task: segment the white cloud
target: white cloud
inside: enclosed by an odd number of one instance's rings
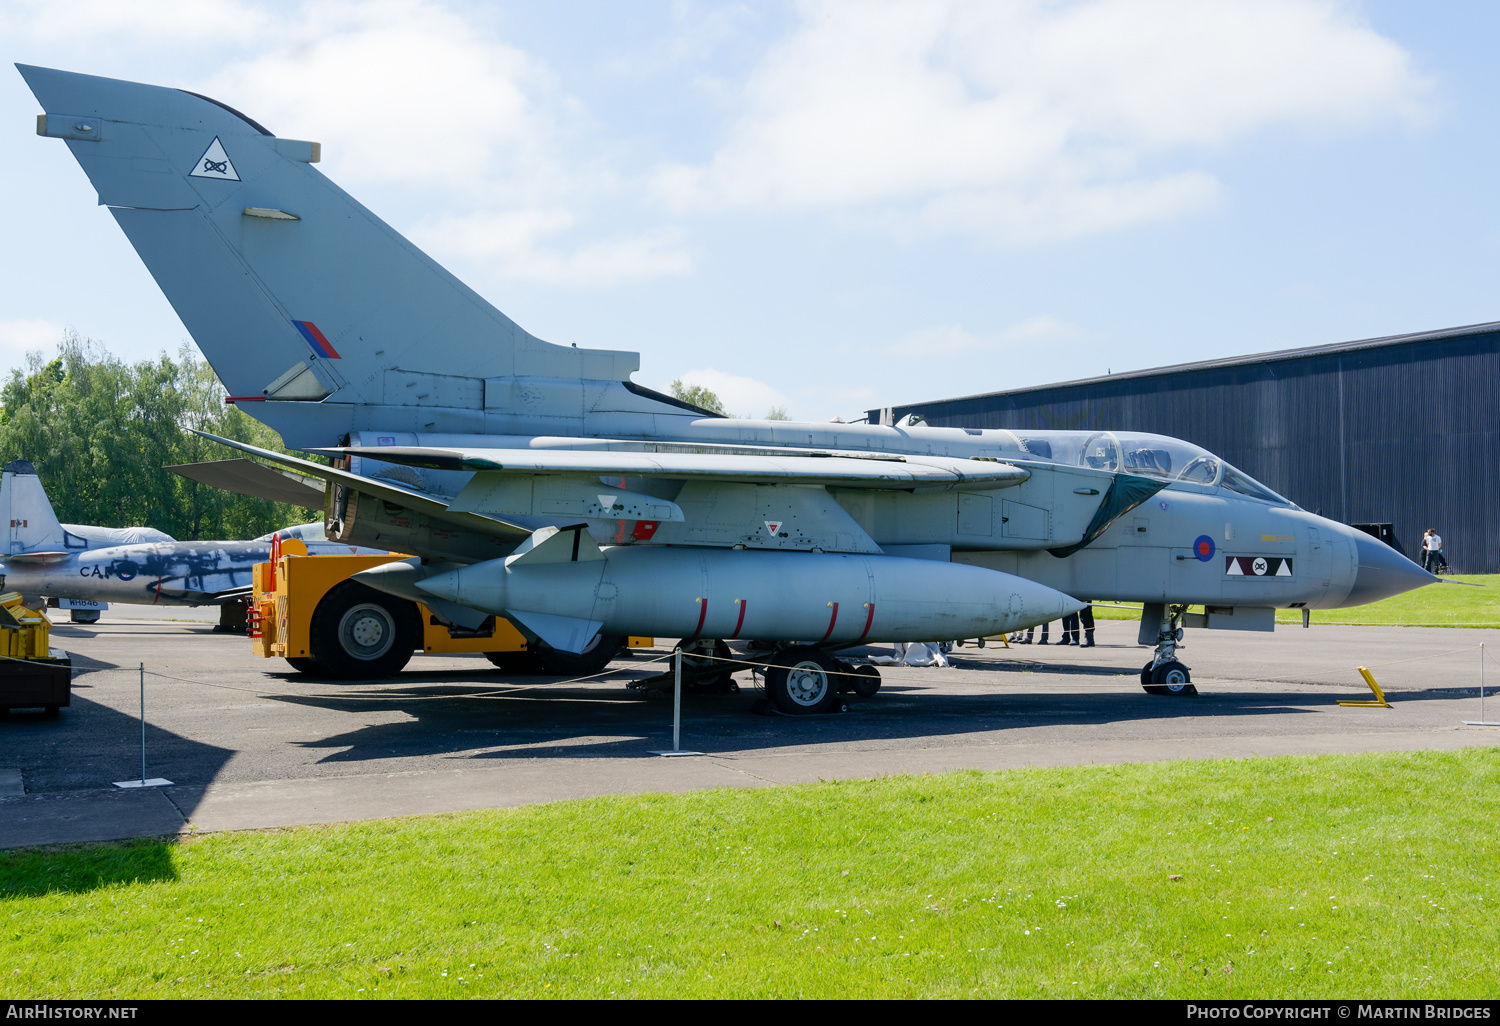
[[[759,380],[729,373],[710,368],[697,368],[681,374],[680,379],[687,385],[706,388],[716,394],[723,403],[727,411],[734,415],[761,418],[773,407],[788,407],[790,401],[785,394]]]
[[[324,147],[323,170],[351,192],[372,184],[420,191],[419,203],[432,214],[416,229],[428,246],[480,260],[477,274],[572,285],[605,284],[684,274],[693,265],[678,228],[652,227],[621,235],[597,229],[600,202],[620,202],[624,188],[578,102],[564,91],[546,62],[502,38],[487,7],[438,0],[323,0],[253,5],[224,0],[157,0],[123,5],[94,0],[0,3],[0,29],[10,37],[54,46],[67,41],[95,52],[113,45],[122,53],[176,48],[192,56],[161,70],[157,82],[182,85],[229,104],[284,137],[318,140]]]
[[[463,193],[492,193],[497,189],[522,196],[565,188],[557,179],[560,163],[552,151],[566,104],[545,65],[452,8],[425,0],[377,0],[369,3],[309,2],[268,35],[269,50],[227,66],[207,84],[209,95],[254,98],[255,117],[280,135],[317,139],[327,147],[327,158],[354,179],[437,186]]]
[[[120,44],[157,46],[202,43],[221,45],[226,40],[240,40],[260,34],[274,18],[263,8],[230,0],[135,0],[129,4],[112,0],[9,0],[0,7],[0,28],[9,39],[25,38],[38,43],[63,43],[74,46],[103,43],[117,48]]]
[[[0,322],[0,367],[9,368],[24,366],[27,352],[39,350],[49,355],[53,349],[64,337],[65,326],[57,322],[39,319],[14,319]]]
[[[1214,202],[1217,184],[1203,169],[1170,165],[1274,126],[1345,130],[1383,121],[1420,119],[1426,87],[1403,50],[1368,27],[1351,7],[1335,0],[1102,0],[1054,4],[1040,0],[807,0],[800,27],[767,56],[746,85],[741,119],[708,164],[662,167],[656,179],[658,195],[681,210],[735,207],[861,211],[883,229],[971,232],[1005,244],[1074,236],[1177,215]]]
[[[1050,315],[1043,314],[1031,317],[1011,325],[993,336],[978,336],[960,325],[935,326],[912,331],[886,348],[889,353],[910,357],[923,357],[988,352],[1010,347],[1029,347],[1084,338],[1087,333],[1079,326]]]

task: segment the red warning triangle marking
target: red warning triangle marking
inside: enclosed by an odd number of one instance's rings
[[[775,537],[778,533],[783,523],[779,521],[768,521],[764,522],[769,535]]]

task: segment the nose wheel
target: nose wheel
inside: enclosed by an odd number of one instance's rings
[[[1176,649],[1182,645],[1183,630],[1180,625],[1187,606],[1167,605],[1162,608],[1155,654],[1153,660],[1145,665],[1141,672],[1141,685],[1148,694],[1175,696],[1190,696],[1198,693],[1192,683],[1189,668],[1176,658]]]
[[[1197,691],[1191,680],[1189,668],[1175,659],[1162,664],[1148,663],[1142,668],[1141,681],[1144,690],[1151,694],[1182,696],[1196,695]]]

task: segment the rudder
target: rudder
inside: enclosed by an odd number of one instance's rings
[[[67,536],[57,518],[33,465],[27,461],[18,459],[5,466],[0,476],[0,519],[5,524],[4,543],[6,556],[21,553],[60,552],[68,551]]]

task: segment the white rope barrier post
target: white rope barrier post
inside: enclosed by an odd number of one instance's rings
[[[1464,721],[1466,725],[1494,727],[1500,727],[1500,722],[1493,722],[1485,720],[1484,711],[1485,685],[1484,680],[1485,644],[1480,642],[1480,682],[1479,686],[1480,708],[1480,721]]]
[[[694,751],[685,751],[680,748],[680,721],[683,650],[679,647],[675,653],[674,666],[673,713],[673,748],[669,750],[654,750],[650,754],[666,757],[691,756],[699,756],[706,753]]]
[[[114,786],[121,788],[140,788],[172,785],[172,781],[162,778],[146,779],[146,730],[145,707],[144,674],[144,665],[142,662],[139,666],[140,694],[141,754],[141,776],[139,780],[135,780],[114,782]]]

